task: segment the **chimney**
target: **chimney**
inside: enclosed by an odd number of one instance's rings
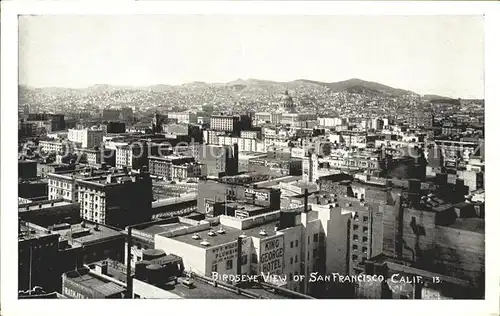
[[[96,264],[95,269],[98,274],[107,275],[108,269],[107,270],[108,266],[107,261],[103,261],[99,264]]]
[[[396,198],[395,209],[395,256],[397,260],[402,260],[403,256],[403,227],[404,209],[402,205],[402,197],[399,193]]]
[[[306,187],[304,194],[304,212],[307,213],[308,211],[308,197],[309,195],[308,190]]]

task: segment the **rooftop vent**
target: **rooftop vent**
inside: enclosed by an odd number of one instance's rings
[[[191,237],[196,240],[197,240],[201,239],[200,235],[196,233]]]
[[[225,234],[225,231],[221,226],[217,232],[219,234]]]
[[[216,236],[216,233],[212,230],[211,229],[208,233],[208,236]]]
[[[263,229],[261,229],[259,233],[260,236],[267,236],[268,235],[266,231]]]
[[[247,237],[244,232],[238,237],[243,238]]]
[[[206,247],[210,245],[210,243],[206,240],[205,239],[200,243],[201,245]]]

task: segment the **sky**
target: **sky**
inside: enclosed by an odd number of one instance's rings
[[[479,16],[354,16],[243,15],[130,15],[126,16],[23,16],[19,18],[19,84],[35,87],[85,87],[97,84],[140,86],[159,84],[180,84],[194,81],[221,82],[251,78],[279,81],[305,79],[329,82],[358,78],[420,93],[465,98],[484,98],[484,39],[483,18]]]

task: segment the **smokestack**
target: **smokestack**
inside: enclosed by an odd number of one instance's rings
[[[132,227],[130,226],[128,227],[127,242],[127,290],[128,298],[133,298],[132,278],[131,275],[131,250],[132,236],[131,231],[132,233]]]
[[[242,238],[240,235],[237,240],[237,271],[237,275],[241,275],[241,269],[242,261],[241,263],[242,249]]]
[[[404,209],[402,206],[402,198],[401,194],[398,194],[396,198],[395,209],[395,223],[396,227],[395,232],[395,255],[398,260],[402,260],[403,254],[402,255],[403,249],[403,225]]]
[[[308,212],[308,190],[306,187],[304,195],[304,212]]]

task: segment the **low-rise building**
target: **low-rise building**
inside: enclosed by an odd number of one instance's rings
[[[62,277],[62,292],[66,297],[76,299],[98,299],[121,298],[126,298],[127,288],[107,279],[103,277],[87,268],[82,268],[77,270],[64,273]]]
[[[152,190],[152,181],[149,173],[141,171],[141,173],[120,173],[76,180],[78,188],[78,199],[82,218],[96,222],[101,224],[105,224],[117,227],[123,227],[132,224],[150,220],[151,216],[151,203],[153,199]]]
[[[60,200],[51,200],[18,204],[18,215],[20,220],[33,223],[42,226],[46,226],[55,223],[67,221],[76,222],[80,221],[80,214],[79,205],[80,204],[59,199]]]
[[[102,143],[105,132],[102,128],[93,127],[92,128],[76,129],[69,129],[68,134],[68,140],[77,143],[79,143],[82,148],[91,148],[100,147],[101,143]]]

